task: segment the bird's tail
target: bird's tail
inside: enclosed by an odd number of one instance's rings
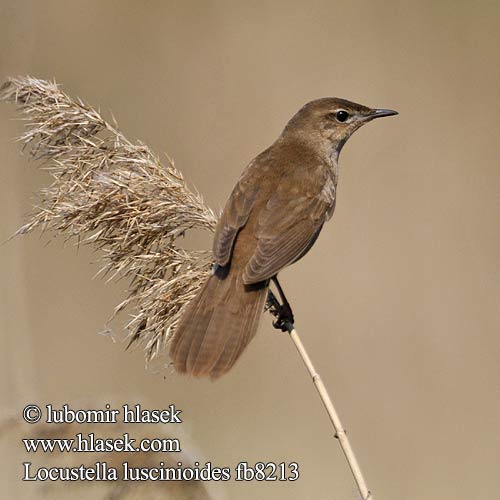
[[[255,334],[263,311],[267,295],[268,283],[264,282],[254,285],[244,285],[241,276],[233,276],[230,271],[225,277],[218,273],[211,275],[186,310],[178,326],[171,343],[170,352],[176,371],[197,376],[208,376],[216,378],[227,372],[234,364]]]

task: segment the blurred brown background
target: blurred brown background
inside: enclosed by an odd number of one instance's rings
[[[341,154],[341,176],[336,213],[309,255],[284,273],[281,279],[295,308],[298,330],[337,404],[369,484],[377,499],[488,500],[496,493],[500,456],[500,233],[500,167],[498,147],[500,128],[500,6],[499,2],[362,0],[294,2],[166,1],[8,2],[0,0],[0,77],[29,74],[41,78],[56,78],[67,92],[114,113],[127,137],[142,139],[158,152],[166,151],[214,209],[221,208],[245,164],[277,137],[286,121],[305,101],[322,96],[340,96],[372,106],[398,109],[399,117],[374,122],[355,134]],[[185,411],[183,429],[205,458],[219,465],[233,465],[240,461],[298,461],[302,477],[294,483],[224,483],[216,498],[263,499],[306,498],[357,498],[353,482],[325,414],[290,340],[271,328],[269,316],[234,371],[215,383],[146,372],[141,351],[125,352],[123,347],[100,334],[112,309],[124,296],[125,282],[108,285],[93,277],[98,255],[46,235],[30,235],[0,246],[1,396],[4,416],[13,412],[17,419],[26,402],[78,404],[81,400],[139,403],[157,409],[174,402]],[[0,105],[0,240],[5,241],[19,226],[34,200],[33,193],[47,183],[49,177],[24,159],[12,139],[22,131],[13,106]],[[2,452],[2,498],[28,498],[26,485],[20,482],[21,461]],[[80,487],[70,484],[67,496]]]

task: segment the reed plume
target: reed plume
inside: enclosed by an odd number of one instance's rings
[[[17,103],[25,122],[25,130],[19,138],[32,159],[41,160],[40,167],[49,171],[53,179],[52,184],[39,192],[39,204],[16,234],[25,234],[37,228],[54,230],[79,243],[89,244],[102,252],[101,273],[111,279],[118,277],[130,278],[128,297],[116,307],[114,314],[127,309],[133,316],[127,326],[129,343],[143,344],[148,361],[161,353],[172,334],[186,305],[193,297],[210,270],[210,254],[206,251],[186,251],[177,242],[187,231],[197,228],[214,231],[217,219],[213,212],[205,205],[201,196],[188,188],[181,173],[169,158],[164,166],[158,157],[144,143],[127,140],[116,123],[105,120],[101,113],[79,99],[72,99],[55,83],[28,77],[10,78],[0,89],[0,99]]]

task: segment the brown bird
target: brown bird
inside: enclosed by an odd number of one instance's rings
[[[325,222],[331,218],[335,207],[338,176],[338,156],[344,144],[354,131],[374,118],[395,115],[396,111],[370,108],[339,98],[322,98],[308,103],[292,117],[275,143],[251,161],[240,177],[225,207],[217,226],[213,244],[214,269],[211,275],[187,308],[174,335],[169,353],[178,372],[216,378],[230,370],[256,332],[266,301],[270,282],[284,268],[304,256],[316,240]],[[293,315],[283,295],[284,303],[276,326],[283,328],[287,321],[293,323]]]

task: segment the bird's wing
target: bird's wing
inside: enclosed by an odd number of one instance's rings
[[[245,268],[243,279],[246,284],[256,283],[273,277],[282,269],[300,258],[308,251],[317,237],[325,221],[329,219],[335,206],[335,186],[333,180],[326,172],[319,170],[314,173],[301,185],[292,179],[288,179],[281,183],[276,191],[270,198],[265,208],[260,215],[255,232],[258,242],[256,250]]]
[[[240,178],[227,202],[217,226],[213,243],[213,253],[215,261],[218,265],[223,266],[227,265],[231,257],[233,247],[236,236],[239,230],[246,224],[257,195],[259,187],[254,177],[248,175],[251,171],[252,164],[249,165]]]

